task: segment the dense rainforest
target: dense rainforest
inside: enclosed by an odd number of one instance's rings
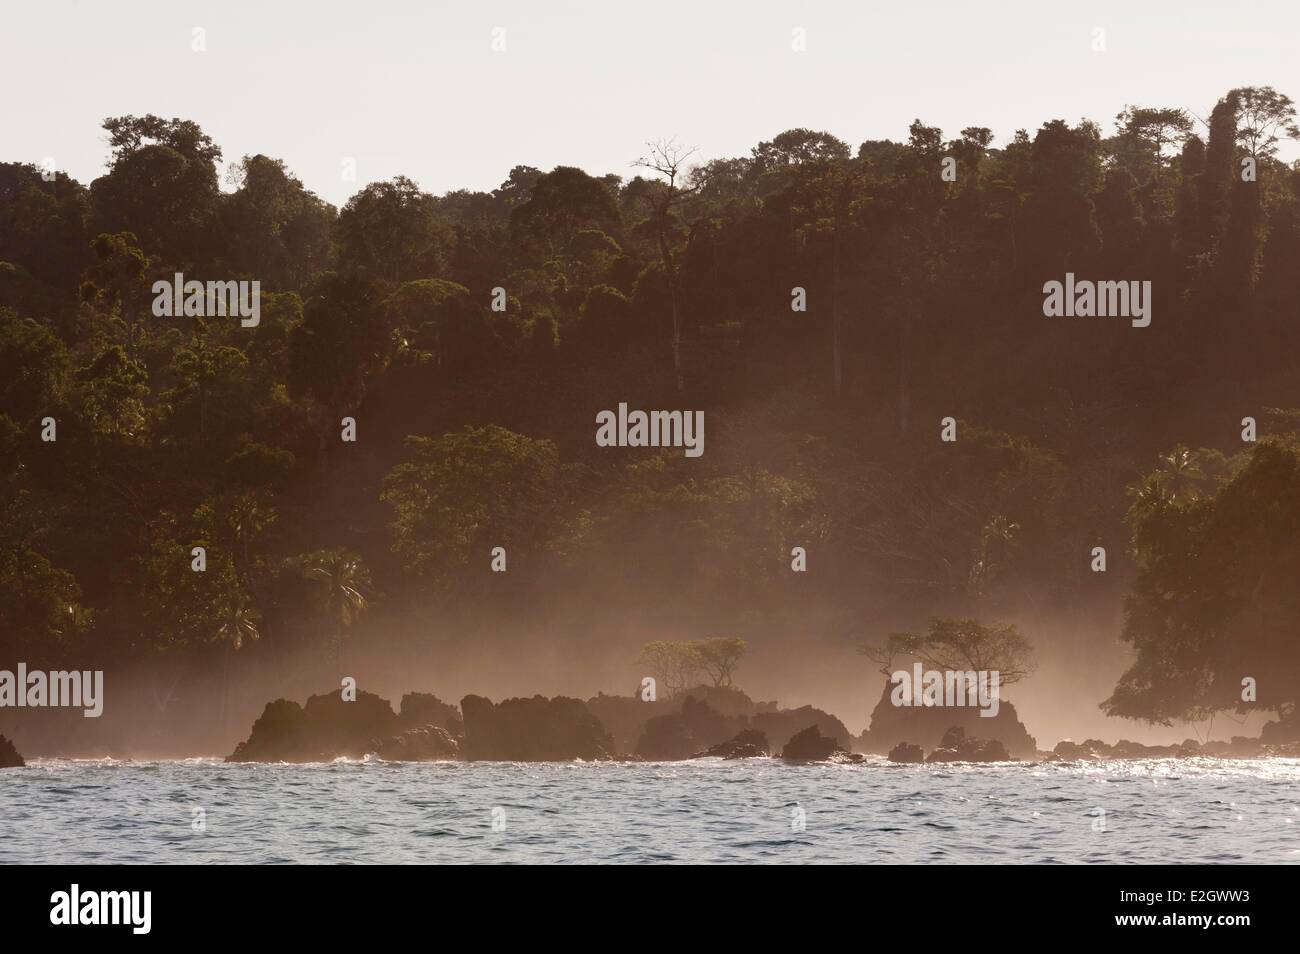
[[[107,118],[108,167],[89,185],[25,163],[0,163],[0,645],[8,662],[110,671],[165,656],[198,680],[230,664],[316,650],[333,686],[341,653],[383,650],[395,619],[417,620],[421,634],[613,607],[690,636],[781,634],[811,621],[848,639],[876,636],[866,618],[922,627],[935,616],[1009,620],[1025,607],[1063,614],[1122,600],[1132,663],[1105,704],[1108,713],[1163,723],[1241,707],[1242,677],[1259,678],[1259,706],[1288,716],[1300,690],[1300,333],[1300,164],[1280,160],[1282,140],[1298,138],[1291,99],[1269,87],[1232,89],[1202,118],[1178,108],[1125,107],[1108,136],[1097,122],[1052,120],[995,148],[993,130],[972,125],[953,138],[916,120],[903,141],[844,142],[830,132],[793,128],[735,158],[705,159],[669,139],[650,143],[615,174],[515,166],[497,190],[429,195],[405,177],[365,185],[339,210],[310,193],[281,161],[259,154],[229,162],[196,122],[145,115]],[[597,446],[595,415],[622,402],[633,408],[704,411],[705,453]],[[1078,279],[1150,282],[1151,322],[1043,315],[1045,282]],[[153,284],[184,279],[261,282],[260,319],[155,315]],[[792,572],[792,548],[805,548],[807,572]]]

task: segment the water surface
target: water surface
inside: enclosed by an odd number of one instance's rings
[[[1300,760],[1179,759],[1093,763],[897,766],[876,759],[862,765],[789,765],[770,760],[657,763],[389,763],[373,760],[307,765],[227,765],[213,759],[166,762],[33,760],[26,769],[0,771],[0,863],[289,863],[639,862],[1090,863],[1291,863],[1300,861]],[[193,830],[198,807],[206,831]]]

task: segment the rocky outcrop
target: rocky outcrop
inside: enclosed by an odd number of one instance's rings
[[[680,710],[648,719],[634,754],[645,761],[681,760],[690,758],[699,752],[726,741],[748,728],[748,721],[744,716],[727,717],[693,696],[687,696],[682,701]]]
[[[1272,755],[1287,756],[1284,747],[1265,745],[1261,740],[1237,736],[1228,741],[1210,741],[1201,743],[1193,739],[1186,739],[1182,743],[1169,745],[1147,745],[1126,740],[1110,744],[1094,739],[1087,739],[1079,744],[1068,739],[1058,743],[1050,757],[1051,761],[1076,760],[1174,758],[1206,757],[1215,758],[1252,758]]]
[[[344,701],[341,689],[328,694],[310,696],[305,707],[283,698],[267,704],[262,715],[254,724],[248,739],[239,744],[227,762],[299,762],[328,761],[339,757],[360,758],[373,749],[374,740],[387,738],[398,732],[398,719],[387,701],[372,693],[360,691],[354,701]]]
[[[747,729],[741,731],[733,738],[697,753],[691,758],[710,758],[737,759],[763,757],[769,757],[768,739],[761,730]]]
[[[421,717],[455,723],[460,720],[456,708],[425,694],[413,693],[403,697],[401,718],[393,713],[390,702],[370,692],[358,691],[355,701],[344,701],[341,691],[310,697],[304,707],[283,698],[268,704],[253,726],[248,739],[240,743],[227,762],[306,762],[329,761],[340,757],[359,759],[372,752],[389,761],[432,761],[458,758],[459,743],[447,726],[431,722],[421,725],[410,724]]]
[[[1001,741],[996,739],[983,739],[967,736],[964,729],[955,725],[947,731],[941,740],[940,746],[930,753],[926,760],[931,763],[940,762],[985,762],[1010,761],[1010,756]]]
[[[977,706],[895,706],[891,699],[892,686],[887,679],[883,687],[881,697],[873,710],[869,729],[859,738],[859,747],[862,751],[885,754],[901,742],[916,744],[927,750],[941,747],[942,737],[951,726],[961,727],[967,735],[981,739],[999,741],[1013,758],[1027,760],[1037,758],[1037,743],[1018,718],[1014,704],[1000,698],[997,716],[982,717]]]
[[[756,729],[766,737],[770,752],[777,752],[798,732],[814,724],[823,735],[831,736],[842,750],[852,748],[853,737],[841,721],[825,711],[809,706],[782,710],[775,701],[756,702],[738,688],[725,686],[699,686],[670,699],[647,703],[638,696],[620,697],[601,694],[588,700],[588,705],[613,735],[618,753],[633,753],[643,761],[680,760],[698,756],[701,752],[724,743],[746,729]]]
[[[581,700],[564,697],[547,698],[539,695],[531,698],[511,698],[496,704],[481,696],[469,695],[460,702],[465,734],[461,744],[461,757],[468,760],[491,761],[562,761],[607,759],[616,754],[613,739]]]
[[[459,743],[446,728],[435,725],[428,725],[407,730],[392,737],[372,743],[371,749],[381,758],[390,761],[444,761],[457,759],[459,754]]]
[[[922,763],[925,759],[925,753],[921,746],[905,742],[901,742],[888,752],[888,758],[890,762],[906,764]]]
[[[1300,707],[1290,713],[1289,717],[1265,723],[1262,728],[1259,742],[1269,745],[1289,745],[1295,743],[1300,743]]]
[[[779,711],[779,706],[775,701],[759,702],[752,699],[742,690],[733,686],[713,686],[701,685],[684,693],[683,696],[693,698],[698,701],[707,703],[711,708],[725,716],[738,717],[752,717],[756,714]]]
[[[834,737],[822,735],[815,723],[794,734],[781,750],[781,758],[793,761],[824,761],[843,751],[837,743]]]
[[[399,724],[404,730],[428,726],[440,726],[452,736],[460,736],[463,732],[463,725],[457,705],[444,702],[434,695],[426,693],[412,692],[402,696],[398,717]]]
[[[587,700],[587,707],[600,721],[613,738],[616,754],[625,755],[633,753],[649,719],[676,711],[677,704],[669,700],[645,701],[639,695],[617,696],[601,693]]]
[[[613,737],[619,754],[636,753],[650,719],[679,714],[689,700],[707,705],[708,709],[728,719],[723,735],[704,740],[694,728],[689,733],[680,726],[658,724],[651,732],[652,740],[646,745],[656,752],[655,759],[677,759],[690,757],[701,747],[720,743],[749,725],[750,718],[758,713],[778,711],[776,702],[756,702],[736,687],[699,686],[669,699],[645,702],[638,693],[631,696],[612,696],[601,693],[587,700],[588,707],[600,720]],[[706,729],[702,732],[705,737],[715,734]],[[782,744],[790,732],[781,736]],[[662,742],[657,747],[654,738]]]
[[[784,747],[795,735],[811,725],[816,727],[822,735],[833,739],[837,747],[847,751],[853,747],[854,738],[846,726],[834,715],[811,706],[806,705],[796,709],[782,709],[758,712],[749,719],[753,727],[761,730],[768,736],[774,750]]]
[[[25,766],[25,761],[15,748],[12,742],[2,735],[0,735],[0,768],[8,768],[21,767]]]

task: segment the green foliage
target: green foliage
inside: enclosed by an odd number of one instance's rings
[[[1102,708],[1110,714],[1159,723],[1203,719],[1217,711],[1250,709],[1242,700],[1242,679],[1249,676],[1259,682],[1258,708],[1287,713],[1296,705],[1300,658],[1294,634],[1300,622],[1300,593],[1295,584],[1300,568],[1300,444],[1291,438],[1263,441],[1228,467],[1219,455],[1180,448],[1162,458],[1161,467],[1136,488],[1129,518],[1139,571],[1126,601],[1123,639],[1133,645],[1137,657]]]
[[[747,649],[745,641],[737,637],[712,637],[701,640],[687,641],[656,640],[643,645],[635,662],[653,675],[658,686],[662,686],[670,698],[699,685],[702,679],[709,679],[714,687],[731,686],[733,673]]]
[[[393,508],[393,549],[408,572],[440,582],[448,582],[473,561],[486,563],[490,549],[496,545],[533,554],[540,553],[553,528],[562,488],[562,470],[554,443],[539,441],[494,425],[480,428],[471,427],[437,438],[407,437],[406,458],[385,476],[381,498]]]
[[[1153,104],[1126,109],[1113,136],[1086,120],[1015,131],[968,125],[954,136],[917,118],[898,140],[848,144],[825,130],[791,128],[734,157],[696,158],[662,142],[632,178],[516,165],[498,189],[429,195],[404,176],[367,185],[339,212],[310,193],[280,159],[253,153],[229,167],[230,192],[217,187],[218,146],[193,121],[143,115],[108,119],[109,170],[89,186],[18,163],[0,163],[0,533],[31,625],[4,638],[93,647],[108,656],[226,646],[261,655],[321,627],[337,644],[381,593],[401,611],[434,591],[437,612],[574,613],[581,628],[612,606],[669,629],[694,619],[722,631],[792,609],[807,619],[1006,616],[1024,607],[1075,614],[1102,605],[1132,566],[1092,579],[1080,555],[1132,524],[1138,581],[1129,623],[1139,662],[1115,696],[1115,712],[1165,718],[1222,704],[1233,685],[1224,663],[1243,637],[1260,672],[1286,673],[1290,650],[1261,627],[1289,631],[1280,577],[1291,551],[1257,522],[1263,513],[1284,520],[1290,487],[1262,457],[1187,448],[1236,444],[1222,409],[1296,405],[1294,356],[1300,348],[1300,178],[1275,153],[1296,127],[1291,100],[1267,87],[1239,87],[1214,106],[1203,138],[1189,135],[1182,110]],[[1069,270],[1081,278],[1149,278],[1157,290],[1153,328],[1042,320],[1041,288]],[[592,415],[625,400],[633,407],[703,409],[708,423],[705,457],[687,460],[677,449],[595,448]],[[189,278],[261,280],[261,323],[151,315],[151,286],[180,270]],[[1211,540],[1237,555],[1216,580],[1204,546]],[[1125,497],[1124,485],[1151,466],[1171,434],[1184,441]],[[510,550],[510,577],[489,575],[493,546]],[[1208,516],[1240,506],[1240,539]],[[936,441],[939,420],[960,416],[957,443]],[[1245,156],[1259,160],[1259,189],[1239,181]],[[1296,425],[1259,413],[1262,434],[1280,435]],[[809,573],[790,572],[791,547],[808,548]],[[341,417],[357,419],[360,441],[339,441]],[[192,546],[208,547],[208,572],[190,570]],[[41,442],[38,422],[56,417],[59,441]],[[806,289],[809,311],[790,311],[792,287]],[[957,181],[939,178],[942,158],[957,159]],[[506,312],[489,310],[496,286],[507,290]],[[319,615],[300,611],[311,593],[322,594]],[[1271,570],[1248,546],[1274,547]]]
[[[55,661],[65,660],[82,647],[79,642],[87,632],[93,619],[92,611],[82,605],[82,592],[73,575],[55,566],[43,555],[29,548],[18,546],[0,547],[0,632],[6,633],[6,645],[22,659],[33,661],[40,659]]]
[[[936,618],[931,621],[928,631],[922,634],[896,633],[890,635],[883,646],[862,646],[861,651],[881,665],[881,672],[888,675],[894,671],[902,659],[915,659],[928,669],[942,671],[983,671],[999,673],[999,683],[1004,686],[1020,681],[1033,671],[1033,648],[1014,624],[983,624],[973,618]]]

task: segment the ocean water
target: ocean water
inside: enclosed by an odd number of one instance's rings
[[[898,766],[874,759],[859,765],[790,765],[771,760],[658,763],[389,763],[373,759],[310,765],[226,765],[214,759],[163,762],[35,760],[25,769],[0,771],[0,863],[610,863],[815,863],[1123,863],[1127,862],[1292,863],[1300,861],[1300,760],[1251,761],[1182,759],[1093,763]]]

